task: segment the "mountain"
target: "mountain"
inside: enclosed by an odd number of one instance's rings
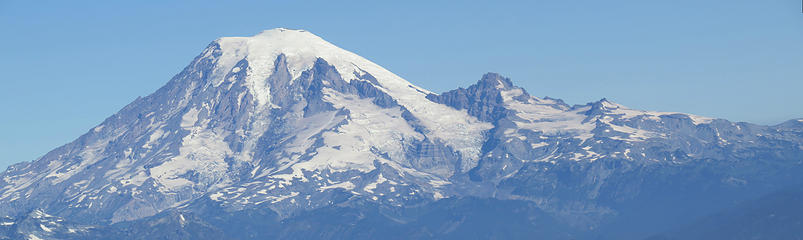
[[[803,182],[803,118],[772,127],[676,113],[634,110],[605,99],[583,105],[569,105],[558,99],[534,97],[500,74],[488,73],[472,86],[438,94],[422,89],[369,61],[303,30],[271,29],[250,37],[226,37],[215,40],[184,69],[153,94],[139,98],[76,140],[50,152],[35,161],[11,165],[0,177],[0,214],[16,219],[36,211],[71,220],[73,226],[89,226],[98,232],[70,238],[148,238],[197,239],[201,236],[231,236],[235,238],[398,238],[405,235],[426,238],[458,238],[463,235],[486,238],[527,238],[539,236],[552,239],[596,238],[607,239],[642,238],[735,203],[777,189]],[[385,232],[365,231],[384,228]]]

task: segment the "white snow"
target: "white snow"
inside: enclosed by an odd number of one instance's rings
[[[280,202],[289,198],[291,198],[299,195],[301,193],[297,192],[291,192],[290,194],[286,195],[282,195],[277,197],[271,196],[268,197],[271,201],[272,199],[271,203],[275,203]]]
[[[374,191],[377,187],[377,185],[383,183],[387,181],[387,180],[381,173],[377,176],[377,180],[369,184],[368,184],[364,187],[364,191],[371,193],[375,192]]]
[[[150,169],[151,176],[168,189],[175,190],[194,183],[180,176],[192,170],[205,180],[218,181],[224,179],[228,164],[223,160],[232,153],[227,144],[223,139],[225,137],[212,130],[200,130],[191,133],[183,138],[179,156],[174,157],[157,166]]]
[[[210,199],[214,201],[218,201],[223,197],[223,193],[219,192],[216,193],[208,195]]]
[[[539,102],[537,98],[531,98],[524,102],[517,101],[513,98],[523,94],[522,89],[514,89],[501,92],[505,104],[508,109],[513,109],[518,117],[522,119],[514,122],[517,127],[541,132],[547,135],[565,135],[583,140],[587,139],[593,136],[590,132],[594,129],[595,125],[591,122],[582,122],[587,117],[581,113],[588,110],[588,108],[582,108],[571,111],[554,107],[552,105]],[[507,135],[515,132],[510,132],[505,131]],[[513,134],[512,136],[521,136]]]
[[[295,80],[303,71],[310,69],[318,58],[322,58],[337,69],[343,79],[347,81],[357,79],[354,73],[370,73],[380,84],[379,88],[390,95],[420,120],[433,137],[454,148],[469,160],[462,167],[467,169],[476,164],[483,131],[492,128],[491,124],[481,122],[464,111],[458,111],[444,105],[434,103],[425,98],[431,92],[415,86],[380,66],[355,54],[342,49],[306,31],[279,28],[265,31],[252,37],[229,37],[217,39],[217,43],[221,46],[222,54],[218,60],[216,74],[223,76],[233,68],[234,64],[245,58],[249,64],[247,82],[249,90],[260,105],[270,105],[270,86],[264,81],[274,70],[274,62],[281,53],[287,57],[287,66]]]
[[[47,227],[43,224],[41,224],[39,225],[41,229],[47,232],[52,232],[52,229],[51,229]]]
[[[554,101],[538,99],[534,97],[527,99],[523,102],[513,98],[523,94],[522,89],[511,89],[501,93],[507,108],[515,110],[515,115],[522,119],[513,121],[517,127],[541,132],[546,135],[575,137],[584,141],[594,136],[591,132],[597,125],[594,121],[599,120],[608,125],[615,131],[627,134],[627,138],[617,137],[611,137],[615,139],[629,141],[643,141],[650,138],[665,137],[665,135],[612,122],[617,119],[629,119],[637,117],[642,117],[659,122],[660,116],[679,113],[663,112],[654,112],[634,110],[606,100],[601,102],[605,115],[598,118],[588,119],[584,112],[590,110],[591,106],[580,107],[573,110],[560,108],[553,105]],[[690,117],[695,124],[708,123],[714,119],[691,115],[683,114]],[[523,138],[513,129],[507,129],[503,134],[515,137]]]
[[[351,190],[355,188],[355,185],[351,182],[350,182],[346,181],[348,182],[343,182],[331,185],[320,187],[319,190],[323,191],[329,189],[339,188],[347,190]]]
[[[184,129],[189,128],[195,125],[198,120],[198,115],[200,111],[198,108],[192,108],[186,112],[182,117],[182,120],[179,127],[186,128]]]
[[[678,114],[688,116],[693,122],[696,125],[709,123],[713,121],[713,118],[705,117],[689,114],[674,112],[668,112],[646,111],[632,109],[624,106],[623,105],[606,100],[605,99],[602,103],[606,110],[610,111],[610,114],[617,115],[622,115],[623,118],[627,119],[636,117],[643,116],[648,119],[656,120],[660,120],[660,117],[666,115],[673,115]]]
[[[161,129],[163,128],[159,128],[154,131],[154,132],[150,134],[148,140],[142,147],[143,148],[149,149],[152,148],[152,144],[156,143],[156,141],[162,138],[162,136],[166,133]]]
[[[82,160],[79,164],[57,164],[57,167],[52,169],[51,172],[44,178],[52,178],[51,183],[54,184],[62,182],[70,178],[76,174],[83,170],[88,166],[94,164],[102,158],[100,155],[108,144],[108,142],[101,140],[96,141],[87,146],[83,149],[79,155]]]
[[[322,132],[324,144],[314,150],[318,153],[311,159],[301,162],[296,159],[292,159],[282,168],[275,171],[277,172],[289,167],[293,169],[292,173],[271,176],[289,181],[293,178],[304,178],[303,171],[310,171],[328,169],[333,171],[356,170],[367,172],[375,169],[374,160],[382,162],[391,161],[402,163],[405,157],[403,143],[416,139],[423,139],[422,135],[411,128],[401,116],[401,111],[398,107],[390,108],[381,108],[372,103],[370,99],[361,99],[344,96],[339,93],[327,90],[325,99],[333,103],[335,108],[347,108],[350,112],[350,118],[346,124],[338,127],[333,131],[324,131],[333,127],[342,121],[344,117],[336,117],[333,112],[318,114],[303,120],[297,128],[302,130],[295,134],[297,141],[287,147],[288,151],[298,153],[293,156],[299,156],[310,148],[315,141],[314,136]],[[389,160],[372,152],[372,148],[388,154]]]
[[[629,141],[643,141],[650,138],[659,137],[664,137],[664,135],[657,133],[649,131],[634,128],[626,126],[623,126],[607,123],[612,127],[614,131],[628,134],[629,138],[612,137],[612,139],[615,139]]]

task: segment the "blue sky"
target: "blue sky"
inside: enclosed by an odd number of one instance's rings
[[[0,1],[0,44],[3,48],[0,60],[0,109],[0,169],[16,162],[33,160],[50,150],[73,140],[139,96],[150,94],[177,73],[211,41],[222,36],[248,36],[275,27],[306,29],[343,48],[364,56],[416,84],[437,92],[468,86],[487,72],[500,72],[534,95],[560,98],[571,104],[584,104],[604,97],[633,108],[661,111],[675,111],[763,124],[776,124],[788,119],[803,117],[803,17],[800,0],[773,0],[571,1],[478,1],[467,3],[448,1],[275,1],[137,1],[133,3],[111,3],[107,1]]]

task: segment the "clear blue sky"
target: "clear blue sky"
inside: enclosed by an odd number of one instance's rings
[[[580,104],[606,97],[629,107],[660,111],[676,111],[763,124],[777,124],[787,119],[803,117],[803,17],[800,0],[684,0],[490,1],[470,3],[451,1],[395,1],[391,3],[376,1],[253,1],[135,1],[128,3],[57,1],[0,1],[0,82],[0,168],[16,162],[33,160],[54,148],[73,140],[139,96],[149,95],[177,73],[211,41],[222,36],[248,36],[270,28],[281,27],[306,29],[341,47],[368,58],[420,86],[439,92],[470,85],[486,72],[501,72],[534,95],[560,98],[571,104]]]

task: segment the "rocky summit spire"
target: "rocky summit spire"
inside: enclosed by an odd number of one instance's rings
[[[522,91],[522,96],[518,97],[525,99],[529,97],[524,90],[518,87],[514,86],[511,80],[497,73],[487,73],[475,84],[470,86],[466,89],[462,88],[443,93],[439,95],[434,94],[430,94],[426,97],[435,102],[447,105],[457,109],[465,109],[470,115],[474,116],[483,121],[490,122],[494,122],[504,116],[507,112],[504,107],[504,100],[502,96],[503,92],[515,89]]]

